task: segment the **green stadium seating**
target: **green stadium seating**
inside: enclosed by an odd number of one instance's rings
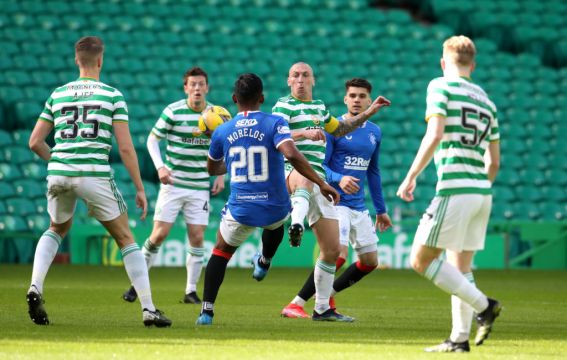
[[[34,162],[22,164],[20,166],[21,172],[25,177],[29,179],[29,178],[44,181],[47,176],[47,168],[46,164],[42,163]]]
[[[21,146],[11,146],[3,149],[5,161],[9,162],[13,164],[21,164],[28,163],[37,159],[34,155],[29,148]]]
[[[7,163],[0,163],[0,180],[5,181],[10,181],[21,178],[21,173],[19,169],[17,167]]]
[[[36,233],[41,233],[45,231],[50,225],[50,221],[49,216],[45,215],[41,215],[37,214],[39,215],[31,215],[26,218],[28,227],[30,230]]]
[[[13,197],[5,199],[5,203],[9,214],[16,216],[25,216],[30,215],[36,213],[36,208],[34,204],[31,200],[25,198],[17,197]]]
[[[0,217],[0,231],[7,232],[24,232],[28,230],[28,228],[23,218],[16,216],[4,215]]]
[[[26,197],[31,199],[40,197],[44,199],[47,191],[46,185],[45,181],[27,180],[22,180],[20,181],[14,182],[14,187],[18,195],[22,197]]]

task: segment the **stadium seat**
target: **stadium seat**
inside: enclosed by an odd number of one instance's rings
[[[25,216],[30,215],[36,213],[36,208],[34,204],[31,200],[23,198],[17,197],[13,197],[5,199],[5,203],[9,214],[16,216]]]
[[[50,217],[45,214],[43,215],[33,215],[27,216],[26,220],[27,222],[28,228],[33,232],[38,233],[42,233],[47,229],[49,228],[50,224]]]
[[[0,231],[7,232],[25,232],[29,229],[23,218],[16,216],[6,215],[2,215],[4,216],[0,216]]]
[[[21,146],[11,146],[3,149],[5,159],[12,164],[15,165],[23,164],[31,162],[37,159],[34,155],[29,148]]]
[[[25,163],[20,165],[21,172],[25,177],[29,179],[44,180],[47,176],[47,168],[46,164],[34,162]]]
[[[10,181],[21,178],[21,173],[19,169],[15,166],[7,163],[0,163],[0,180],[5,181]]]
[[[24,197],[31,199],[40,197],[45,198],[46,193],[47,189],[44,181],[28,180],[22,180],[14,183],[14,185],[16,192],[19,196]]]

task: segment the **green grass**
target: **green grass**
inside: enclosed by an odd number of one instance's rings
[[[179,303],[185,286],[185,270],[181,268],[155,268],[151,272],[155,303],[175,322],[170,329],[143,328],[139,303],[129,304],[121,300],[120,296],[129,284],[123,268],[54,265],[48,275],[45,290],[46,307],[52,326],[37,326],[28,319],[25,295],[31,274],[31,266],[0,265],[0,358],[19,359],[55,359],[66,358],[95,359],[183,359],[366,359],[447,358],[448,354],[424,354],[422,348],[445,340],[450,330],[450,298],[425,280],[410,271],[390,270],[375,272],[337,297],[340,312],[356,317],[356,323],[315,323],[310,320],[284,319],[279,317],[280,309],[296,294],[309,270],[274,268],[263,282],[258,283],[251,278],[251,270],[229,269],[217,300],[213,327],[196,327],[194,322],[199,312],[198,306]],[[506,358],[563,358],[567,352],[567,271],[477,271],[476,281],[484,291],[500,299],[505,307],[489,340],[482,347],[474,347],[467,358]]]

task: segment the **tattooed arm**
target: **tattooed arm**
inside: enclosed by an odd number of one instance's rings
[[[361,113],[353,117],[347,118],[341,121],[337,121],[337,124],[334,130],[329,131],[333,136],[338,137],[343,136],[351,132],[361,125],[373,115],[378,112],[381,107],[389,106],[391,102],[384,97],[380,96],[376,99],[375,99],[368,109]]]

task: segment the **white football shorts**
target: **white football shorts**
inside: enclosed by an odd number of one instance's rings
[[[249,237],[256,228],[255,226],[250,226],[242,224],[233,218],[227,206],[225,206],[222,211],[222,218],[219,226],[219,230],[225,242],[234,247],[238,247]],[[290,215],[288,214],[282,219],[272,224],[261,227],[265,229],[273,230],[283,225]]]
[[[373,223],[368,210],[362,211],[353,210],[345,206],[336,206],[339,217],[339,222],[340,244],[347,247],[349,243],[358,255],[377,251],[377,243],[379,240],[376,234],[374,223]]]
[[[447,196],[435,196],[423,216],[417,229],[414,241],[429,247],[451,250],[457,252],[483,250],[492,202],[492,195],[470,194],[459,194]]]
[[[201,225],[208,225],[209,217],[209,206],[210,194],[208,190],[195,190],[177,187],[170,185],[166,185],[162,184],[159,191],[154,214],[154,221],[160,221],[168,223],[174,223],[180,211],[183,211],[184,220],[186,224]]]

